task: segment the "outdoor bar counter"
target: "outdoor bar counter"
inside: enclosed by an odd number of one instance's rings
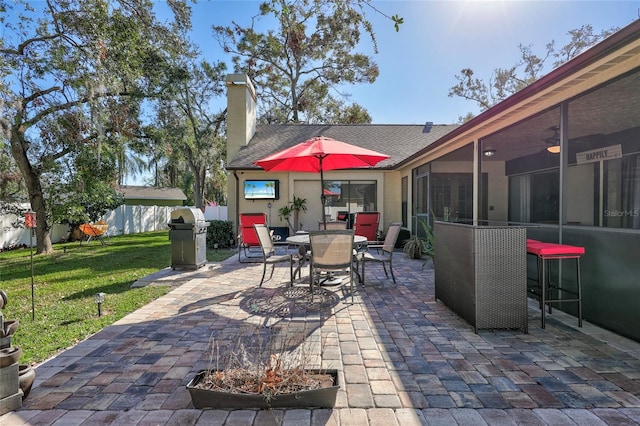
[[[434,227],[435,251],[434,261],[435,273],[435,297],[475,327],[476,332],[480,329],[521,329],[527,332],[527,277],[526,228],[514,226],[481,226],[447,222],[435,222]]]

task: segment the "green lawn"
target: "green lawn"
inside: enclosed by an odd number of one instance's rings
[[[32,320],[31,276],[31,260],[30,249],[21,249],[0,253],[0,288],[7,293],[8,303],[2,311],[5,320],[19,320],[19,327],[12,339],[12,345],[22,347],[21,363],[39,363],[82,340],[169,291],[169,287],[150,286],[141,288],[130,288],[131,284],[140,278],[170,266],[171,262],[171,247],[167,231],[111,237],[106,247],[96,241],[80,246],[78,242],[55,244],[53,254],[33,256],[35,300],[35,320]],[[207,256],[208,261],[223,260],[234,253],[229,250],[209,250]],[[106,293],[106,300],[102,307],[102,316],[98,317],[94,295],[99,292]]]

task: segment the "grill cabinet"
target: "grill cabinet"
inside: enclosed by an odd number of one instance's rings
[[[204,216],[201,210],[196,208],[182,208],[171,211],[169,226],[169,238],[171,242],[171,265],[172,269],[197,269],[204,265],[207,261],[206,256],[206,235],[209,222],[204,220]]]

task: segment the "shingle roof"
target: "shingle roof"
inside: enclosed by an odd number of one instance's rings
[[[391,169],[396,165],[458,127],[458,125],[393,125],[372,124],[348,125],[273,124],[258,125],[255,134],[249,143],[241,148],[235,157],[227,164],[227,169],[261,169],[252,163],[268,155],[279,151],[316,136],[326,136],[344,142],[390,155],[390,158],[377,164],[374,168]]]
[[[133,199],[178,200],[185,201],[187,198],[180,188],[164,188],[141,186],[121,186],[120,190],[124,195],[124,199]]]

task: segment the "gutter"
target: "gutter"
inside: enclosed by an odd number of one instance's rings
[[[235,169],[233,172],[233,176],[234,176],[236,180],[235,197],[235,224],[238,225],[239,223],[239,178]]]

